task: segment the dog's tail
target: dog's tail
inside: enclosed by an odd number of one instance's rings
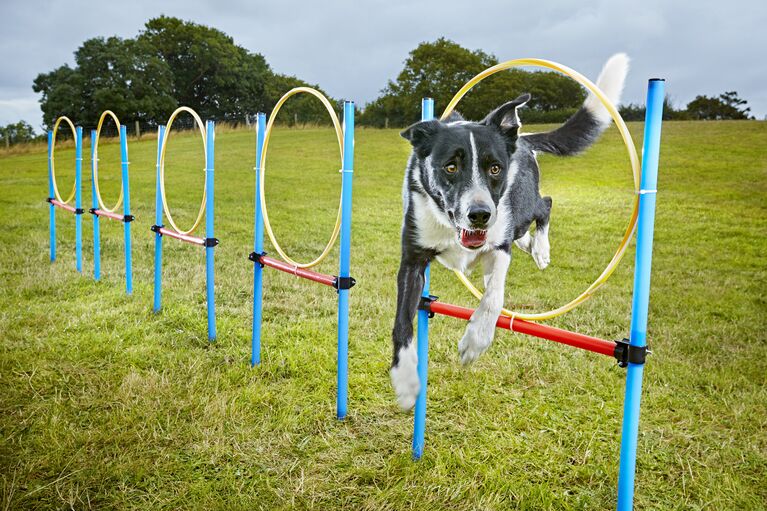
[[[562,156],[574,155],[586,149],[593,144],[605,129],[609,126],[612,119],[609,113],[598,98],[590,93],[583,105],[578,111],[560,127],[552,131],[543,133],[526,134],[522,137],[534,150]],[[609,58],[602,70],[597,81],[597,85],[615,105],[619,102],[629,66],[629,57],[623,53],[618,53]]]

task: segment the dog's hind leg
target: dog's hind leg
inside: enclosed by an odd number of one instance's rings
[[[529,231],[528,231],[520,238],[514,241],[514,244],[520,249],[526,253],[531,255],[531,249],[532,237]]]
[[[549,224],[550,214],[552,203],[551,197],[544,197],[538,200],[535,213],[536,229],[530,244],[531,254],[535,262],[539,269],[545,269],[550,262]]]
[[[424,272],[427,264],[426,260],[414,262],[403,256],[397,278],[398,286],[397,305],[395,323],[392,333],[393,349],[393,358],[390,372],[390,376],[397,400],[401,408],[406,411],[413,407],[420,389],[420,383],[417,371],[417,355],[415,343],[412,342],[413,334],[413,319],[417,310],[424,283]]]
[[[496,322],[503,306],[505,281],[511,257],[507,250],[495,250],[485,255],[483,262],[485,269],[485,281],[486,285],[484,294],[477,308],[472,315],[463,337],[457,346],[462,364],[467,364],[472,362],[488,349],[493,340]]]

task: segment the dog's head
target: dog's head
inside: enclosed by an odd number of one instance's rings
[[[506,188],[511,156],[515,150],[520,125],[517,109],[525,104],[530,98],[529,93],[501,106],[489,114],[480,122],[463,121],[459,116],[453,116],[445,121],[434,120],[417,122],[400,134],[412,144],[417,161],[418,180],[423,190],[435,203],[441,222],[455,229],[458,242],[467,249],[477,249],[485,245],[488,229],[496,222],[498,204]]]

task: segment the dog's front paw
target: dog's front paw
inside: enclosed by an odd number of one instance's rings
[[[492,342],[494,330],[494,324],[489,328],[480,321],[473,319],[467,327],[463,336],[458,345],[458,349],[461,363],[465,365],[472,363],[483,353],[488,349]]]
[[[533,240],[531,251],[531,254],[538,268],[542,270],[548,266],[550,262],[550,246],[547,237],[541,236],[536,236]]]
[[[408,411],[413,408],[420,389],[420,382],[417,370],[417,356],[415,345],[411,342],[409,345],[400,349],[398,355],[398,361],[397,365],[392,366],[390,370],[390,375],[397,401],[403,411]]]

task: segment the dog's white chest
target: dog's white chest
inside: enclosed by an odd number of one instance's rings
[[[418,245],[422,247],[432,249],[439,253],[435,258],[447,268],[462,271],[466,271],[472,267],[483,250],[469,251],[459,245],[455,228],[444,222],[448,220],[441,220],[439,216],[441,212],[435,211],[428,199],[415,192],[412,197],[412,205],[416,222],[416,234]]]

